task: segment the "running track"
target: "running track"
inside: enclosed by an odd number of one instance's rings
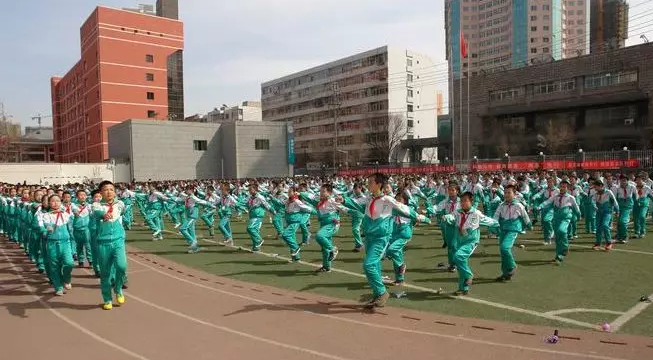
[[[366,360],[407,358],[412,359],[525,359],[588,359],[607,360],[653,359],[653,339],[586,331],[563,331],[561,335],[569,337],[556,344],[545,344],[543,338],[552,333],[551,329],[451,317],[396,308],[385,308],[375,314],[363,313],[357,304],[321,296],[293,292],[226,279],[187,268],[152,255],[135,251],[129,254],[130,287],[126,292],[127,303],[110,311],[101,311],[98,283],[84,268],[73,271],[73,289],[63,297],[54,298],[50,287],[15,246],[0,240],[0,358],[16,360],[44,358],[111,360],[128,359],[154,360],[203,359],[301,359]]]

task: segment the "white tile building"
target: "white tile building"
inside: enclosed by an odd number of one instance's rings
[[[373,139],[389,138],[388,119],[399,119],[405,130],[400,133],[404,138],[437,137],[437,90],[442,84],[431,76],[434,64],[427,56],[407,50],[385,46],[262,83],[261,90],[263,121],[293,122],[295,133],[295,150],[298,169],[310,162],[333,163],[335,131],[334,126],[337,109],[337,151],[336,165],[349,166],[374,161],[404,162],[408,160],[405,152],[395,151],[391,154],[381,154],[374,150]]]
[[[244,101],[241,105],[231,106],[223,105],[219,108],[216,108],[205,115],[208,122],[237,121],[262,121],[262,115],[261,102],[253,101]]]

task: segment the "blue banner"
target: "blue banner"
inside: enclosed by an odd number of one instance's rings
[[[294,129],[292,123],[289,122],[287,125],[287,156],[288,164],[290,165],[294,165],[295,163],[294,140]]]

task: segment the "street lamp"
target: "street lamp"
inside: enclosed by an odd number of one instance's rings
[[[341,150],[337,150],[337,152],[345,154],[345,161],[346,159],[345,163],[347,164],[348,167],[348,158],[349,152],[347,151]]]
[[[578,149],[577,160],[577,167],[578,169],[582,169],[585,161],[585,154],[582,148],[580,148]]]
[[[507,170],[509,169],[510,157],[508,153],[506,152],[504,155],[504,159],[506,171]]]

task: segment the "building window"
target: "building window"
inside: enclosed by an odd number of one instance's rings
[[[549,26],[543,26],[543,30],[545,31],[549,31],[550,27],[549,29]]]
[[[269,140],[267,139],[255,139],[255,150],[269,150],[270,148]]]
[[[147,113],[147,117],[150,118],[155,118],[157,114],[156,111],[152,110],[148,110]]]
[[[542,5],[542,10],[548,10],[546,11],[550,10],[550,5]]]
[[[409,112],[413,112],[414,110],[413,106],[412,104],[408,104],[407,107],[407,111]]]
[[[407,80],[408,82],[412,82],[413,80],[413,75],[411,74],[407,74]]]
[[[407,92],[407,96],[410,98],[414,97],[413,96],[413,91],[412,89],[408,89]]]
[[[536,5],[532,5],[531,8],[532,11],[536,11],[537,10],[537,6]]]
[[[407,122],[407,127],[410,128],[414,127],[414,120],[410,119],[408,119]]]
[[[413,64],[412,59],[407,59],[407,66],[412,66]]]
[[[534,15],[530,17],[531,22],[532,21],[536,21],[537,20],[537,16]]]
[[[153,63],[154,61],[154,56],[150,54],[146,54],[145,57],[145,61],[149,63]]]
[[[543,49],[542,47],[542,52],[545,53],[549,53],[549,49],[548,47],[544,47]]]
[[[530,41],[531,43],[535,43],[536,42],[536,38],[531,38]]]
[[[623,71],[625,72],[611,73],[604,73],[592,75],[585,76],[584,84],[586,88],[597,88],[617,85],[622,84],[635,83],[638,79],[638,75],[637,71]]]
[[[152,73],[146,73],[146,81],[154,81],[154,74]]]
[[[206,151],[207,149],[207,141],[205,140],[193,140],[193,150],[198,151]]]
[[[532,48],[531,47],[530,52],[534,54],[537,53],[537,48]]]
[[[549,38],[547,37],[543,37],[543,41],[544,43],[548,43],[549,42]]]
[[[537,26],[532,26],[531,29],[531,31],[537,31]]]
[[[550,20],[550,16],[548,15],[543,15],[543,20],[547,21]]]
[[[533,91],[535,95],[549,94],[552,93],[572,91],[575,89],[575,85],[576,83],[574,79],[566,79],[568,80],[554,81],[533,84]]]
[[[490,91],[490,101],[496,101],[513,100],[524,95],[524,87],[517,87],[519,88],[504,89],[506,90]]]
[[[154,93],[152,92],[147,92],[147,99],[150,100],[154,100]]]

